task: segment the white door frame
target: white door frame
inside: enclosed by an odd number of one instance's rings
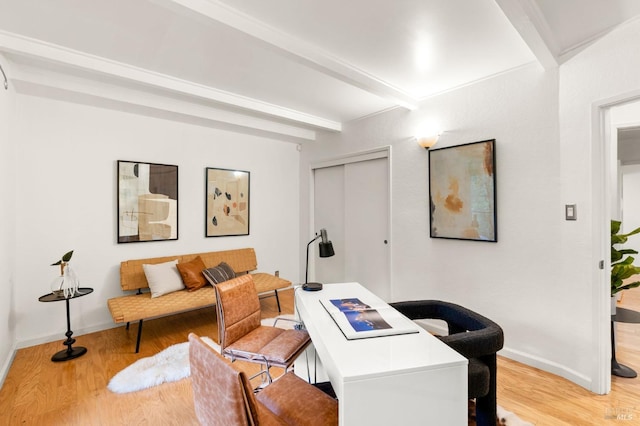
[[[315,205],[315,170],[329,167],[346,165],[347,164],[377,159],[386,159],[388,168],[388,221],[387,225],[389,234],[388,239],[389,248],[388,253],[389,274],[390,300],[394,300],[393,297],[394,288],[392,278],[392,251],[391,247],[392,241],[392,194],[392,151],[391,146],[383,146],[383,147],[352,153],[337,157],[311,163],[309,170],[309,220],[308,233],[304,240],[311,240],[317,231],[313,229],[315,221],[314,213]],[[315,266],[313,262],[310,262],[309,268],[312,272]],[[316,259],[311,254],[309,259]]]
[[[600,394],[608,394],[611,389],[611,353],[610,280],[611,263],[610,258],[610,231],[612,188],[611,181],[614,170],[612,153],[616,152],[611,136],[610,108],[624,104],[640,100],[640,90],[601,100],[593,103],[591,108],[592,138],[591,154],[592,160],[592,209],[593,213],[592,230],[592,265],[594,265],[592,276],[592,294],[594,318],[593,327],[593,337],[598,346],[596,369],[593,373],[593,378],[591,391]],[[602,260],[603,268],[599,266]]]

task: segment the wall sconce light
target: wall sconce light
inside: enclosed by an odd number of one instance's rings
[[[417,135],[416,140],[419,146],[427,150],[428,150],[436,144],[440,136],[440,132],[438,134],[422,136],[418,136]]]

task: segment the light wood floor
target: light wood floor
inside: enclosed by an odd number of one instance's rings
[[[52,354],[64,348],[60,341],[18,350],[0,394],[0,425],[197,425],[193,405],[190,379],[158,386],[150,389],[128,394],[114,394],[105,388],[113,375],[139,358],[150,356],[173,344],[186,341],[189,332],[217,339],[214,309],[207,309],[150,321],[145,324],[140,354],[134,354],[136,326],[127,331],[121,327],[77,337],[76,345],[88,347],[88,354],[71,361],[54,363],[49,360]],[[559,426],[564,425],[640,424],[640,379],[613,378],[612,391],[609,395],[595,395],[564,379],[504,358],[498,358],[498,404],[537,425]],[[618,361],[640,371],[640,324],[618,324]],[[640,311],[640,288],[626,292],[621,305]],[[263,319],[277,315],[275,298],[262,299]],[[292,291],[284,291],[281,298],[284,313],[292,313]],[[631,415],[633,420],[606,419],[617,414]]]

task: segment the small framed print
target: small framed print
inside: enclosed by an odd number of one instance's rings
[[[250,211],[250,173],[246,171],[214,168],[206,168],[206,210],[205,237],[212,237],[249,235]]]
[[[117,160],[118,219],[117,242],[122,243],[173,240],[178,240],[178,166],[161,164]]]

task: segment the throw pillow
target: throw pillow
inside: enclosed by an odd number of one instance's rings
[[[143,268],[151,293],[152,298],[158,297],[171,292],[184,289],[184,284],[176,266],[178,262],[178,259],[169,262],[157,264],[142,264]]]
[[[208,281],[213,285],[232,279],[236,277],[234,270],[225,262],[221,262],[219,265],[213,268],[209,268],[202,271],[203,274]]]
[[[198,256],[190,261],[177,264],[177,268],[182,278],[182,281],[189,291],[197,290],[207,284],[207,282],[202,272],[205,268],[205,265],[200,256]]]

